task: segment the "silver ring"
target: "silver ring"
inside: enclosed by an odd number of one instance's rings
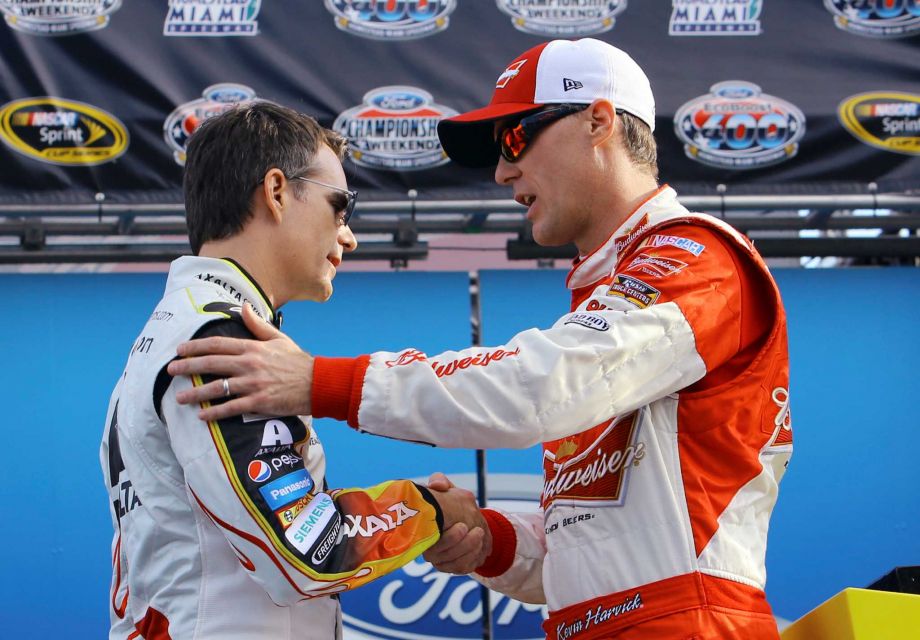
[[[223,380],[222,378],[223,393],[224,397],[229,397],[231,394],[230,386],[228,378],[224,378]]]

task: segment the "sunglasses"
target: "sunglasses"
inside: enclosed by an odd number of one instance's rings
[[[345,201],[333,203],[335,209],[337,214],[341,214],[339,218],[339,222],[341,226],[347,226],[351,218],[355,208],[357,197],[357,191],[342,188],[312,179],[301,176],[295,176],[288,179],[297,180],[318,185],[332,190],[339,193]]]
[[[502,157],[509,162],[513,163],[519,160],[538,132],[553,123],[569,115],[585,110],[590,104],[560,104],[551,106],[521,119],[516,125],[503,127],[499,132],[496,142]]]

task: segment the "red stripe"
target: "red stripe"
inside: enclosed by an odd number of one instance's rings
[[[148,608],[144,618],[135,624],[138,633],[146,640],[171,640],[169,633],[169,622],[165,615],[153,608]],[[129,638],[133,637],[133,633]]]
[[[129,594],[129,589],[126,587],[125,595],[120,606],[116,604],[117,595],[121,585],[121,567],[120,556],[121,534],[120,528],[113,558],[113,564],[115,567],[116,581],[112,591],[112,604],[113,610],[118,618],[124,618]]]
[[[492,540],[492,551],[480,567],[474,571],[482,577],[490,578],[498,576],[506,572],[512,565],[516,551],[517,541],[514,529],[509,520],[498,512],[490,509],[482,509],[481,512],[488,524]]]

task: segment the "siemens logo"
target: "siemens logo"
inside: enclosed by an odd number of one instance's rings
[[[338,517],[333,501],[328,494],[322,493],[316,496],[297,516],[285,533],[287,539],[300,553],[307,553],[322,533],[326,526],[334,517]]]

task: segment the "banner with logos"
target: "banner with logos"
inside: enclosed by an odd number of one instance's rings
[[[447,159],[435,134],[438,120],[486,104],[504,67],[522,52],[546,39],[596,37],[627,50],[647,72],[657,99],[656,133],[662,179],[685,193],[708,193],[725,183],[731,193],[861,193],[873,181],[881,191],[904,191],[920,185],[920,0],[545,0],[272,0],[163,0],[159,2],[124,2],[120,0],[0,0],[0,160],[0,204],[85,203],[101,192],[107,202],[179,203],[186,141],[200,122],[242,101],[267,99],[307,112],[350,138],[348,178],[364,200],[404,199],[411,188],[423,199],[507,198],[508,190],[493,183],[491,171],[463,169]]]

